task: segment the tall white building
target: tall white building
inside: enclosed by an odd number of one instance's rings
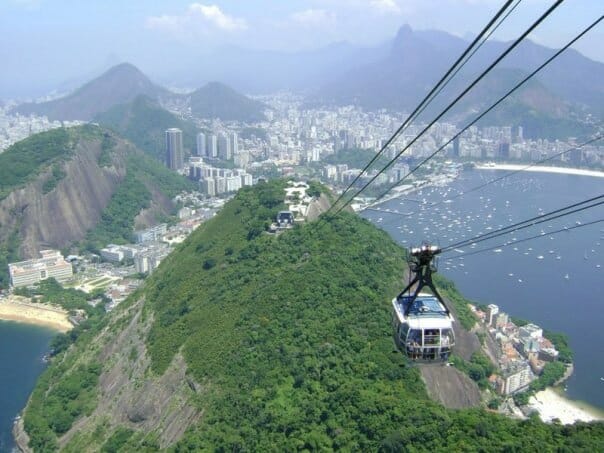
[[[207,136],[207,139],[206,156],[214,158],[218,157],[218,148],[217,139],[216,135],[212,134],[211,134]]]
[[[201,132],[197,134],[196,146],[197,144],[197,156],[207,156],[207,146],[206,139],[207,141],[206,135],[202,132]]]
[[[494,326],[494,321],[495,323],[497,313],[499,313],[499,308],[497,305],[493,304],[489,304],[487,307],[487,313],[488,325],[490,326]]]
[[[166,164],[169,169],[178,170],[184,167],[184,154],[182,136],[182,131],[177,128],[171,128],[165,131],[166,145]]]
[[[238,138],[238,137],[236,132],[233,132],[230,137],[230,139],[232,150],[233,155],[237,155],[239,153]]]
[[[220,134],[218,137],[218,156],[220,159],[227,160],[231,159],[233,154],[230,141],[229,136],[225,134]]]

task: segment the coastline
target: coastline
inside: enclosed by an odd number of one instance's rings
[[[64,333],[72,329],[74,327],[69,320],[69,316],[68,312],[62,309],[49,305],[30,302],[29,299],[17,296],[9,296],[8,298],[0,299],[0,320],[19,322],[47,327],[58,331]]]
[[[509,164],[502,164],[494,163],[496,164],[482,165],[477,165],[475,168],[479,170],[496,170],[519,171],[551,173],[583,176],[600,177],[604,178],[604,171],[590,170],[563,167],[539,166],[527,167],[527,165]]]
[[[563,394],[561,390],[556,390],[550,386],[548,388],[537,393],[529,399],[528,408],[537,412],[543,422],[550,423],[557,419],[563,424],[572,424],[576,422],[581,422],[604,421],[604,413],[597,408],[591,406],[584,402],[570,399]]]

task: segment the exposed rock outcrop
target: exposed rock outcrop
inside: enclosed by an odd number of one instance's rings
[[[73,158],[64,164],[65,177],[49,193],[44,193],[43,185],[49,175],[49,170],[22,188],[14,191],[0,202],[0,241],[18,226],[21,243],[20,255],[24,258],[36,257],[40,249],[51,247],[62,248],[74,242],[83,239],[87,231],[95,225],[100,218],[102,210],[107,206],[114,192],[126,174],[125,154],[127,145],[123,142],[118,142],[113,152],[112,166],[102,167],[97,163],[101,150],[100,140],[81,140],[77,143]]]
[[[98,337],[98,342],[103,345],[99,349],[98,360],[103,363],[109,363],[99,378],[99,388],[100,392],[98,405],[91,415],[78,420],[65,435],[60,438],[61,447],[67,445],[76,435],[93,431],[99,426],[105,426],[108,433],[118,426],[130,428],[135,431],[158,432],[160,448],[167,448],[181,438],[187,428],[198,421],[202,415],[202,411],[190,403],[193,395],[203,393],[206,388],[187,375],[187,366],[182,356],[177,354],[169,368],[161,376],[153,375],[150,371],[150,360],[146,351],[145,340],[151,325],[151,317],[142,317],[143,301],[142,298],[130,308]],[[127,322],[115,337],[113,331],[116,325],[123,325]]]

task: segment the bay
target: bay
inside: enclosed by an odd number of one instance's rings
[[[567,384],[567,396],[604,408],[604,331],[604,222],[556,234],[548,234],[557,229],[569,228],[604,218],[604,205],[488,241],[441,255],[438,261],[438,271],[455,282],[458,289],[469,299],[485,304],[494,303],[512,316],[529,320],[549,330],[565,333],[575,354],[575,372]],[[420,245],[425,240],[443,247],[602,194],[604,190],[604,179],[595,177],[540,173],[520,173],[460,197],[456,196],[506,173],[493,170],[474,170],[461,173],[460,177],[446,187],[426,188],[399,199],[394,199],[379,205],[380,210],[397,210],[399,214],[366,210],[362,215],[390,233],[393,238],[406,246]],[[536,235],[541,237],[526,242],[504,246],[504,243]],[[496,250],[469,255],[479,250],[490,247]]]
[[[55,331],[42,327],[12,322],[0,321],[0,452],[10,452],[14,447],[12,432],[14,418],[23,409],[39,375],[45,369],[46,365],[43,360],[44,354],[48,352],[51,339],[56,335]]]

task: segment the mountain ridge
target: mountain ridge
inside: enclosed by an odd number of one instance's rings
[[[130,242],[136,215],[143,209],[151,209],[150,220],[170,213],[171,207],[165,202],[180,191],[191,187],[190,182],[173,173],[115,134],[95,126],[88,125],[65,129],[57,129],[37,134],[8,148],[0,157],[0,163],[4,171],[15,173],[23,166],[18,157],[29,151],[37,155],[49,154],[36,165],[32,165],[19,173],[19,177],[2,187],[0,202],[0,264],[2,271],[0,285],[8,286],[6,275],[6,262],[36,257],[40,249],[47,248],[68,249],[75,244],[95,250],[111,242]],[[134,198],[120,189],[126,182],[138,198]],[[118,212],[119,220],[112,217],[110,212]],[[111,227],[113,219],[119,228]],[[54,142],[54,148],[49,147]]]
[[[45,445],[70,451],[86,449],[199,451],[219,449],[265,451],[275,449],[398,451],[413,446],[428,451],[470,449],[514,449],[583,448],[597,451],[604,441],[604,424],[547,425],[534,418],[520,422],[479,409],[447,410],[429,399],[417,368],[405,366],[405,360],[393,351],[390,321],[390,299],[400,288],[405,269],[405,252],[385,233],[352,213],[301,225],[277,237],[264,233],[267,224],[282,207],[285,181],[275,181],[242,190],[213,218],[196,230],[166,258],[142,288],[114,310],[100,328],[76,340],[71,347],[56,357],[41,377],[24,412],[23,427],[33,448]],[[129,369],[135,384],[113,386],[113,378],[122,383]],[[74,415],[70,410],[77,400],[88,402]],[[176,419],[184,429],[176,433],[171,427]],[[161,394],[153,390],[162,379]],[[159,413],[164,406],[169,411],[164,418]],[[109,408],[112,418],[102,415]]]
[[[114,105],[129,102],[137,96],[143,94],[155,99],[165,98],[171,95],[169,91],[155,84],[136,67],[128,63],[122,63],[111,68],[96,78],[88,82],[67,96],[47,102],[23,104],[16,107],[13,111],[25,115],[33,113],[46,116],[52,120],[80,120],[89,121],[97,114],[106,110]]]

